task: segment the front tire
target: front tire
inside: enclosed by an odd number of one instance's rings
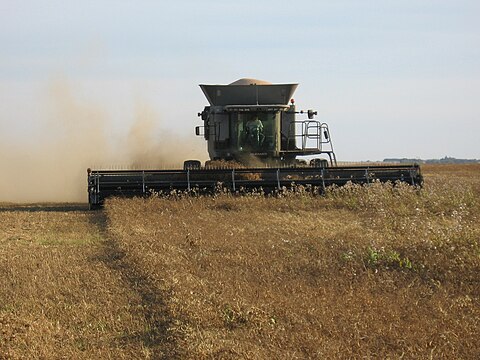
[[[199,170],[201,167],[201,162],[198,160],[186,160],[188,161],[184,161],[183,169],[186,170]]]
[[[324,168],[328,167],[328,161],[325,159],[320,158],[316,158],[311,160],[310,161],[310,166],[313,167]]]

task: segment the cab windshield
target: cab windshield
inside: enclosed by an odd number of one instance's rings
[[[241,151],[258,152],[271,151],[275,150],[276,133],[275,129],[276,119],[279,115],[277,111],[276,113],[259,112],[257,113],[238,113],[234,116],[233,127],[232,132],[235,137],[237,149]]]

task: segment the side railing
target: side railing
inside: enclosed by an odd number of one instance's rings
[[[319,154],[328,154],[330,161],[330,165],[334,166],[337,164],[329,129],[328,124],[313,120],[304,120],[300,121],[291,121],[288,132],[287,148],[291,149],[293,144],[296,150],[290,152],[296,152],[302,155]]]

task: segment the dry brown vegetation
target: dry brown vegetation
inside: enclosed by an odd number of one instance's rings
[[[143,305],[140,295],[129,287],[115,267],[110,253],[106,252],[101,214],[89,213],[78,206],[66,207],[37,206],[16,208],[10,206],[2,209],[1,216],[0,240],[0,359],[105,358],[133,358],[146,356],[150,353],[140,339],[144,336]]]
[[[330,190],[326,197],[312,196],[299,190],[274,198],[254,195],[239,197],[224,194],[213,197],[182,197],[138,199],[110,199],[102,212],[87,212],[77,207],[59,209],[46,207],[20,208],[4,206],[0,214],[0,358],[250,358],[254,359],[361,358],[478,358],[480,327],[480,169],[479,165],[457,166],[423,166],[426,182],[422,190],[400,185],[373,184],[367,187],[349,186]]]

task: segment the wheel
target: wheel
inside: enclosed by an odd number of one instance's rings
[[[318,167],[323,168],[328,167],[328,161],[325,159],[320,158],[317,158],[310,160],[310,166],[313,167]]]
[[[188,161],[184,161],[184,167],[183,165],[184,170],[196,170],[201,168],[201,162],[198,160],[186,160]]]

